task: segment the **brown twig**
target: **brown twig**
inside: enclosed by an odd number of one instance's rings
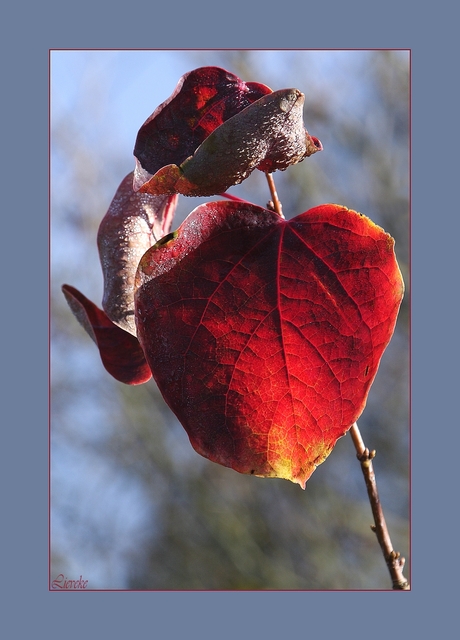
[[[273,209],[277,214],[284,218],[282,211],[282,206],[277,194],[277,193],[273,177],[271,173],[265,173],[266,177],[269,187],[272,200],[271,204],[273,205]]]
[[[375,532],[382,551],[392,580],[393,590],[409,590],[410,586],[403,574],[405,559],[401,557],[399,552],[394,551],[379,498],[372,461],[375,456],[376,452],[366,448],[362,439],[357,423],[353,423],[350,432],[357,453],[357,457],[360,462],[366,485],[375,523],[370,528]]]

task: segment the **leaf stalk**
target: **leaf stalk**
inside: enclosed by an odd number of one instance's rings
[[[275,183],[273,177],[271,173],[265,173],[268,184],[270,191],[271,197],[272,199],[270,205],[273,205],[273,209],[280,217],[284,218],[282,210],[282,206],[277,193]]]

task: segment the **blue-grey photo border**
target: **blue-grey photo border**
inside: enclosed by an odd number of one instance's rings
[[[210,4],[202,2],[184,10],[184,19],[177,23],[179,7],[126,6],[120,14],[92,3],[90,13],[82,4],[66,7],[48,2],[27,9],[27,16],[19,16],[20,9],[8,8],[4,58],[4,178],[4,311],[2,320],[6,369],[3,484],[5,498],[4,539],[6,599],[4,626],[16,629],[11,637],[31,637],[38,629],[71,637],[127,638],[142,630],[155,638],[230,638],[277,637],[294,634],[332,636],[371,633],[376,639],[411,631],[416,636],[419,623],[427,635],[449,629],[454,593],[448,578],[456,555],[455,499],[450,495],[456,485],[454,455],[457,441],[455,404],[457,393],[455,359],[457,351],[456,322],[458,217],[453,186],[456,182],[458,128],[454,93],[456,70],[452,21],[444,14],[414,20],[413,8],[400,2],[379,7],[358,3],[331,3],[313,8],[300,3],[286,3],[276,15],[265,5],[233,4],[223,18],[208,11]],[[48,220],[48,51],[54,48],[234,48],[349,49],[399,48],[411,50],[412,195],[411,244],[412,318],[411,322],[412,490],[412,590],[408,592],[270,592],[90,593],[50,592],[48,582],[48,386],[50,322],[48,298],[49,233]],[[49,20],[42,21],[47,6]]]

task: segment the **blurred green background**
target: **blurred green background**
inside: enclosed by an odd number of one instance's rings
[[[408,51],[282,51],[63,51],[51,51],[51,581],[61,572],[71,579],[84,578],[91,589],[160,590],[356,590],[392,588],[388,572],[371,526],[372,517],[364,483],[350,435],[340,439],[328,460],[315,471],[304,491],[287,481],[244,476],[205,460],[193,451],[184,430],[165,404],[153,381],[136,388],[116,383],[103,368],[96,347],[74,319],[59,288],[64,283],[72,284],[100,306],[102,298],[102,276],[96,246],[96,231],[122,178],[134,168],[132,150],[138,129],[155,108],[171,94],[182,74],[198,66],[220,65],[247,81],[263,82],[273,89],[296,87],[306,95],[304,118],[307,130],[323,142],[324,151],[274,177],[287,219],[324,202],[336,202],[364,213],[393,236],[407,290],[394,337],[385,354],[359,425],[367,447],[378,450],[374,465],[381,499],[394,547],[406,557],[406,578],[410,574],[409,499],[409,284],[409,177],[410,75]],[[270,199],[264,176],[257,171],[230,192],[263,206]],[[175,226],[205,198],[181,198]]]

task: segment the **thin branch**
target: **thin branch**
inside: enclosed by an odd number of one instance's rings
[[[384,516],[382,507],[379,499],[374,471],[372,461],[376,454],[375,450],[371,451],[365,447],[357,423],[353,423],[350,432],[357,453],[357,457],[360,462],[365,481],[375,523],[370,528],[375,532],[382,551],[392,580],[393,590],[409,590],[410,586],[403,574],[405,559],[401,557],[399,552],[394,551]]]
[[[271,204],[273,205],[273,210],[279,215],[284,218],[282,211],[282,206],[277,194],[277,193],[273,177],[271,173],[265,173],[266,177],[269,187],[272,200]]]

